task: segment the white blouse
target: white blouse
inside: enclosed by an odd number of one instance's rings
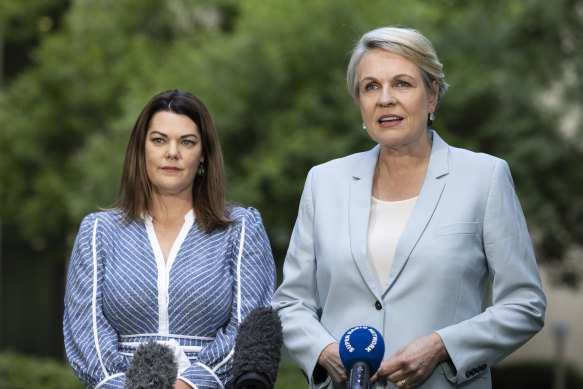
[[[367,257],[375,275],[380,292],[384,289],[384,285],[388,277],[395,253],[398,242],[413,210],[418,197],[399,201],[383,201],[371,196],[371,207],[368,230],[367,243]]]

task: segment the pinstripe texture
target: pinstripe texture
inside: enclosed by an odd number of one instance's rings
[[[176,339],[192,364],[181,373],[181,378],[198,388],[229,388],[232,352],[238,325],[255,306],[268,306],[275,287],[275,269],[269,242],[258,211],[254,209],[233,208],[230,216],[238,221],[224,230],[206,234],[198,229],[191,214],[185,218],[185,225],[165,264],[158,253],[159,247],[155,235],[148,234],[149,223],[135,222],[124,227],[118,220],[119,215],[114,212],[93,213],[84,218],[75,242],[68,271],[65,301],[64,327],[65,347],[71,365],[82,382],[89,388],[123,388],[127,369],[134,350],[141,341]]]

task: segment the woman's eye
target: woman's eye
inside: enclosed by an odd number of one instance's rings
[[[160,144],[164,143],[164,139],[160,138],[154,138],[153,137],[152,142],[156,144]]]
[[[195,142],[191,140],[183,140],[182,144],[187,146],[191,146],[195,145]]]
[[[399,81],[398,84],[399,87],[409,87],[411,84],[405,81]]]
[[[373,83],[368,83],[370,84],[365,85],[365,90],[373,90],[378,88],[378,86],[377,85]]]

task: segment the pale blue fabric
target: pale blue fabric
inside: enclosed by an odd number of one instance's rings
[[[314,167],[308,175],[283,270],[284,278],[271,303],[282,319],[285,345],[306,375],[311,377],[321,351],[329,344],[340,340],[345,331],[356,325],[369,325],[381,331],[386,344],[385,360],[401,347],[434,331],[441,335],[452,361],[440,364],[420,389],[462,388],[483,389],[492,387],[489,368],[516,349],[542,328],[546,302],[530,238],[507,163],[498,158],[449,146],[432,130],[433,144],[425,179],[414,209],[399,241],[389,276],[380,291],[366,255],[367,235],[374,169],[379,155],[379,145],[369,151],[352,155]],[[489,277],[492,281],[493,305],[482,312]],[[375,388],[394,388],[390,382],[375,383]],[[333,386],[329,381],[321,386]]]
[[[74,246],[68,271],[65,301],[64,327],[65,347],[70,363],[80,380],[89,388],[124,388],[125,374],[134,350],[141,341],[175,339],[182,346],[190,347],[186,353],[192,364],[180,376],[200,389],[231,387],[231,361],[238,324],[256,306],[268,306],[275,287],[275,267],[269,242],[259,212],[252,208],[232,208],[230,218],[238,220],[226,229],[206,234],[194,223],[188,232],[170,269],[168,283],[168,334],[159,334],[158,273],[156,260],[144,223],[137,221],[125,226],[120,221],[120,215],[114,211],[89,214],[82,222]],[[242,298],[238,305],[238,292]]]

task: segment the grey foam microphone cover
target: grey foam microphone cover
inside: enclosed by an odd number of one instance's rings
[[[178,367],[174,358],[174,354],[168,346],[152,341],[145,344],[141,344],[135,352],[126,375],[126,380],[125,389],[173,389],[178,373]]]

